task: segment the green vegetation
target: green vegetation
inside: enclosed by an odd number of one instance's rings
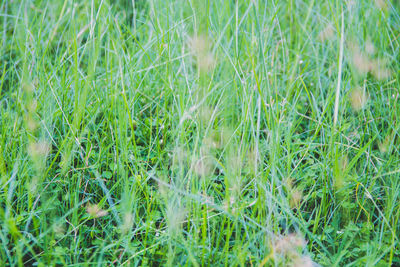
[[[318,266],[400,266],[400,104],[400,1],[232,0],[127,0],[55,1],[1,0],[0,5],[0,189],[0,266]]]

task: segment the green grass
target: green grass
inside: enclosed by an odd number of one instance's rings
[[[0,204],[0,266],[277,266],[312,266],[311,261],[322,266],[400,266],[400,105],[400,1],[230,0],[161,0],[21,1],[1,0],[0,5]]]

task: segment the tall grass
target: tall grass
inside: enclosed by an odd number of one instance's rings
[[[233,0],[215,0],[165,1],[161,0],[21,1],[3,0],[0,4],[0,199],[0,266],[181,266],[391,266],[400,265],[399,233],[400,229],[399,73],[400,51],[400,5],[398,1]]]

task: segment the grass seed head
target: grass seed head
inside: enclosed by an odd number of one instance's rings
[[[64,236],[65,232],[65,227],[64,225],[60,223],[55,223],[57,224],[54,224],[52,228],[53,228],[53,231],[57,239],[58,238],[62,238],[60,237]]]
[[[352,59],[353,64],[358,72],[361,74],[366,74],[370,71],[372,67],[372,63],[366,55],[359,50],[357,49],[356,48],[353,52]]]
[[[389,0],[376,0],[374,1],[376,6],[380,9],[386,10],[388,7],[387,1]]]
[[[391,70],[382,64],[378,61],[376,61],[375,64],[371,65],[373,66],[371,69],[372,75],[378,80],[385,80],[389,79],[392,75],[392,74]]]
[[[126,212],[123,217],[123,222],[121,226],[121,230],[122,234],[126,234],[127,233],[132,229],[133,225],[133,221],[134,217],[132,213]]]
[[[37,109],[38,104],[36,99],[32,99],[28,104],[27,108],[29,113],[32,113],[36,111]]]
[[[388,151],[391,141],[393,137],[393,132],[392,134],[388,134],[385,139],[381,142],[379,142],[378,147],[381,153],[386,153]]]
[[[308,256],[303,256],[305,255],[299,257],[295,257],[293,260],[292,266],[295,267],[316,267],[319,265],[315,263],[314,263],[310,257]]]
[[[209,176],[212,172],[213,168],[211,159],[208,157],[203,157],[197,160],[193,163],[193,167],[194,171],[198,176],[203,177]]]
[[[302,192],[297,188],[293,190],[291,194],[289,203],[291,208],[298,208],[302,200],[303,196]]]
[[[353,110],[358,111],[359,111],[365,107],[368,100],[368,95],[366,91],[359,87],[357,87],[351,92],[349,98],[350,98],[350,102],[353,109]]]
[[[199,114],[198,114],[201,121],[206,124],[209,122],[212,117],[214,111],[211,107],[203,105],[199,108]]]
[[[330,22],[318,35],[318,39],[323,42],[330,40],[334,38],[335,30],[332,24]]]
[[[88,204],[86,208],[86,212],[92,217],[97,218],[106,216],[109,213],[105,210],[103,210],[97,205],[99,204]]]
[[[188,153],[183,147],[179,146],[176,146],[174,150],[172,156],[173,164],[177,164],[175,165],[181,164],[185,164],[187,161]]]
[[[186,217],[186,211],[184,207],[180,205],[171,203],[169,203],[167,208],[167,212],[168,228],[171,234],[175,234],[180,230],[183,223]]]
[[[200,35],[196,36],[192,36],[189,40],[189,44],[190,52],[195,55],[198,56],[208,53],[209,49],[209,42],[207,37],[203,35]]]
[[[208,37],[203,35],[198,35],[200,36],[194,36],[189,39],[189,47],[191,54],[197,58],[197,60],[198,68],[202,71],[208,71],[212,70],[215,66],[216,62],[215,57],[211,51],[211,47],[210,44],[211,42]]]
[[[199,65],[200,70],[205,71],[210,71],[215,68],[216,62],[214,55],[210,53],[208,53],[203,57],[199,58],[198,63],[198,67]]]
[[[246,166],[248,170],[253,171],[251,172],[256,171],[255,169],[257,165],[257,164],[260,160],[259,151],[253,148],[252,148],[247,151],[247,153]]]
[[[40,141],[32,143],[29,144],[29,153],[33,158],[41,157],[43,158],[47,156],[50,150],[50,144],[47,142],[43,140],[40,140]]]
[[[26,123],[27,127],[30,132],[34,132],[38,127],[38,124],[34,118],[31,117],[33,116],[28,115],[26,119]]]
[[[347,167],[349,163],[348,156],[345,154],[339,158],[337,164],[338,172],[334,180],[334,185],[335,189],[339,189],[343,187],[345,184],[345,174]]]
[[[300,248],[302,248],[306,245],[306,241],[299,235],[295,233],[291,233],[280,238],[274,243],[273,248],[274,252],[276,253],[285,255],[293,252]]]
[[[25,92],[29,93],[33,93],[35,88],[34,83],[26,82],[22,84],[22,87]]]
[[[371,59],[368,55],[361,51],[359,47],[354,44],[350,44],[350,49],[352,56],[352,61],[353,65],[358,72],[362,75],[367,75],[365,74],[370,73],[378,80],[385,80],[391,77],[392,73],[390,69],[387,67],[388,63],[387,60],[380,58]],[[373,45],[366,43],[366,49],[367,53],[374,53]]]
[[[233,174],[235,174],[239,175],[241,171],[242,167],[242,160],[240,156],[234,153],[230,153],[230,155],[228,155],[227,162],[228,163],[227,165]]]
[[[369,56],[370,54],[371,56],[375,54],[375,47],[370,39],[368,39],[365,45],[365,50]]]

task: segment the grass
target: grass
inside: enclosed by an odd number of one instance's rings
[[[160,0],[22,1],[2,0],[0,4],[0,249],[0,266],[178,266],[400,266],[400,173],[399,68],[400,5],[399,1],[229,0],[164,1]]]

